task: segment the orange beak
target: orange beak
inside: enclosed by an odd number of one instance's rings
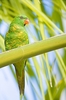
[[[24,25],[29,24],[29,19],[27,19],[24,21]]]

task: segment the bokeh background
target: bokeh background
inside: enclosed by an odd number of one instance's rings
[[[18,15],[25,15],[29,18],[30,22],[31,23],[27,26],[25,28],[29,37],[29,43],[32,43],[37,41],[46,40],[44,39],[49,38],[52,36],[60,34],[65,34],[66,32],[66,1],[64,0],[0,0],[0,53],[4,51],[5,51],[5,46],[4,44],[5,36],[9,28],[9,26],[14,17]],[[24,98],[21,99],[24,100],[66,100],[66,78],[66,49],[64,48],[63,48],[56,51],[53,51],[34,57],[28,59],[25,70],[25,93]],[[15,69],[13,65],[8,65],[10,66],[5,66],[2,68],[0,68],[0,100],[20,100],[19,90],[16,76]],[[42,13],[44,16],[44,18],[42,18]],[[40,12],[37,12],[38,11]],[[48,44],[47,45],[48,47]]]

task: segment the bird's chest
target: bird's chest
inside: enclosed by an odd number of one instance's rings
[[[26,42],[25,38],[25,34],[22,33],[22,31],[16,31],[18,32],[13,32],[10,37],[10,40],[8,44],[11,45],[12,48],[15,48],[20,46],[25,45],[25,40]]]
[[[18,26],[14,26],[16,25],[12,26],[6,36],[6,49],[11,49],[16,48],[20,46],[22,46],[26,44],[28,44],[28,37],[25,31],[21,26],[21,28]]]

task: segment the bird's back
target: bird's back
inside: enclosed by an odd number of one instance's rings
[[[25,45],[29,43],[28,36],[24,28],[25,27],[20,26],[16,24],[11,25],[13,24],[11,24],[8,32],[6,35],[5,40],[5,48],[6,50],[10,50],[21,46]],[[24,80],[25,82],[24,76],[25,78],[24,73],[25,75],[24,70],[24,68],[26,60],[21,60],[15,63],[14,64],[16,71],[17,78],[19,86],[20,92],[21,93],[25,94],[24,93],[24,87],[25,83]]]
[[[5,45],[6,50],[8,50],[16,48],[20,46],[21,46],[25,45],[29,43],[28,36],[24,28],[24,27],[17,25],[13,24],[15,25],[10,26],[10,28],[7,34],[6,33],[5,42],[6,47]]]

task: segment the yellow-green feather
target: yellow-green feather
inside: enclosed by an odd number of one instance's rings
[[[16,48],[20,46],[21,46],[25,45],[29,43],[28,36],[23,25],[22,27],[20,23],[19,25],[16,21],[16,23],[13,21],[10,26],[8,33],[6,34],[5,41],[5,46],[6,50],[8,50]],[[25,76],[24,69],[26,60],[21,60],[15,63],[14,64],[16,71],[17,79],[20,91],[20,95],[21,93],[24,94],[24,86],[25,82],[24,84],[25,79],[24,76]],[[19,22],[19,21],[18,20],[18,22]]]

